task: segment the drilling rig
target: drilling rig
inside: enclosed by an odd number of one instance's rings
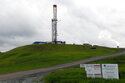
[[[53,44],[57,44],[57,5],[53,5],[53,13],[52,26],[52,42]]]

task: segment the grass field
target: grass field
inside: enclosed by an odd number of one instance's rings
[[[74,61],[80,60],[91,57],[100,56],[101,56],[114,53],[120,51],[120,49],[116,49],[103,47],[96,47],[96,49],[92,49],[91,50],[92,46],[74,45],[62,45],[44,44],[41,44],[37,45],[30,45],[19,47],[4,53],[0,54],[0,73],[4,73],[20,71],[27,70],[35,69],[45,67],[61,64]]]
[[[0,55],[2,55],[2,52],[0,52]]]
[[[83,68],[79,68],[79,66],[77,66],[73,68],[61,70],[55,71],[48,75],[44,78],[45,82],[46,83],[125,83],[125,55],[117,57],[116,57],[103,60],[94,62],[92,63],[96,64],[94,63],[103,64],[118,64],[119,66],[119,72],[120,78],[119,80],[113,79],[115,80],[98,79],[86,78],[86,74],[84,69]]]

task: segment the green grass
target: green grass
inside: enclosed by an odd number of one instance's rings
[[[103,60],[94,62],[92,64],[94,63],[95,65],[95,63],[100,64],[118,64],[119,68],[119,71],[120,79],[118,80],[115,79],[113,80],[108,79],[108,80],[100,78],[101,79],[98,79],[86,78],[86,73],[84,69],[83,68],[79,68],[79,66],[76,66],[73,68],[68,69],[60,70],[55,71],[46,76],[45,75],[44,81],[45,79],[45,83],[125,83],[125,55],[122,56],[116,57]]]
[[[114,53],[120,51],[120,49],[116,49],[103,47],[96,47],[96,49],[90,49],[92,48],[91,46],[73,45],[61,45],[45,44],[42,44],[38,45],[30,45],[19,47],[4,53],[0,54],[0,73],[4,73],[20,71],[35,69],[45,67],[56,65],[57,65],[74,61],[80,60],[91,57],[100,56],[101,56]]]
[[[0,55],[2,55],[2,52],[0,52]]]

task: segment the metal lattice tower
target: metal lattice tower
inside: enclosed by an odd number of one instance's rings
[[[52,43],[56,44],[57,42],[57,5],[53,5],[53,13],[52,26]]]

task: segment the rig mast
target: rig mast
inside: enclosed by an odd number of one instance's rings
[[[52,43],[55,44],[57,43],[57,5],[53,5],[53,13],[52,26]]]

